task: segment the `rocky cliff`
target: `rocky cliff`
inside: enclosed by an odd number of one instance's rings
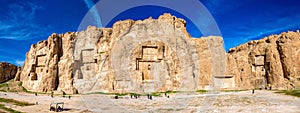
[[[221,37],[211,37],[193,38],[187,33],[184,20],[168,14],[164,14],[157,19],[148,19],[135,21],[131,20],[127,20],[116,22],[112,28],[98,28],[90,26],[85,31],[77,32],[71,32],[64,34],[53,34],[46,40],[32,45],[29,51],[26,55],[26,60],[22,71],[18,80],[23,81],[23,86],[29,90],[41,92],[60,91],[68,93],[83,93],[99,91],[102,92],[145,92],[175,90],[190,90],[203,89],[213,86],[213,76],[225,75],[226,55],[223,46],[223,41]]]
[[[32,45],[30,49],[27,53],[25,62],[22,70],[18,79],[15,79],[22,81],[25,88],[32,91],[47,92],[58,90],[59,91],[64,90],[68,92],[76,93],[76,89],[73,88],[72,83],[73,79],[72,75],[73,65],[73,59],[72,55],[73,51],[74,40],[76,33],[69,32],[64,34],[52,34],[48,39]]]
[[[15,76],[17,73],[19,69],[19,67],[15,66],[15,65],[4,62],[0,62],[0,83],[2,83],[14,78],[15,78]]]
[[[216,37],[212,36],[208,37],[194,38],[187,33],[184,20],[168,14],[164,14],[157,19],[147,18],[149,19],[135,21],[131,20],[127,20],[116,22],[112,28],[97,28],[90,25],[85,31],[75,32],[70,32],[63,34],[52,34],[48,39],[32,45],[26,55],[26,59],[23,68],[15,79],[23,82],[23,86],[31,91],[44,92],[49,92],[53,91],[71,93],[106,92],[119,92],[117,93],[132,92],[143,93],[156,91],[179,90],[217,89],[248,89],[259,88],[290,89],[295,88],[300,86],[300,60],[299,56],[300,52],[300,36],[299,32],[289,32],[278,35],[273,35],[260,40],[252,41],[231,49],[226,55],[223,46],[223,41],[221,37]]]
[[[272,35],[264,38],[260,40],[251,41],[247,43],[234,48],[230,49],[227,55],[227,74],[235,76],[235,81],[237,89],[265,88],[282,89],[292,89],[300,86],[300,35],[299,31],[295,32],[285,32],[278,35]]]

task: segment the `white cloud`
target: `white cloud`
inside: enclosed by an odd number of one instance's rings
[[[16,60],[15,63],[16,65],[21,66],[24,64],[24,61],[20,60]]]
[[[4,18],[0,18],[0,32],[0,38],[18,40],[26,40],[31,39],[38,38],[44,35],[49,27],[41,26],[43,25],[38,24],[36,20],[35,21],[36,15],[36,10],[38,10],[42,9],[42,7],[34,3],[28,2],[16,2],[18,3],[9,4],[7,10],[6,14],[2,14]]]

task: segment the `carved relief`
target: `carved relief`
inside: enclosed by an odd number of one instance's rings
[[[46,54],[41,54],[43,55],[38,55],[36,56],[36,60],[35,64],[32,64],[29,76],[30,76],[30,80],[34,81],[38,80],[38,76],[42,75],[42,73],[43,75],[45,71],[44,68],[46,64],[47,58]]]
[[[36,66],[39,67],[44,67],[46,63],[47,58],[46,55],[46,54],[42,55],[37,55],[36,60]]]
[[[150,72],[151,70],[151,66],[152,66],[154,62],[159,62],[163,59],[158,60],[158,46],[153,45],[150,45],[146,46],[142,46],[142,58],[137,58],[137,62],[136,67],[137,65],[137,70],[141,71],[142,73],[142,80],[152,80],[153,78],[153,77]]]
[[[255,65],[258,66],[263,66],[265,61],[265,55],[256,55],[255,58]]]
[[[86,49],[81,51],[82,62],[85,63],[95,63],[95,60],[93,59],[94,51],[93,53],[94,49]]]
[[[266,86],[267,82],[266,77],[265,60],[265,55],[255,55],[254,64],[252,66],[252,72],[254,77],[256,78],[254,82],[257,84],[259,85],[257,86],[255,86],[261,88]]]
[[[81,79],[85,78],[82,76],[85,75],[90,74],[94,72],[94,65],[97,61],[98,60],[93,58],[95,52],[94,51],[96,50],[92,49],[85,49],[81,51],[81,53],[80,60],[76,60],[77,63],[75,64],[80,65],[77,67],[79,67],[76,71],[75,73],[77,77],[77,79]]]
[[[143,91],[146,92],[158,91],[162,87],[166,88],[166,87],[171,89],[176,87],[179,86],[180,77],[177,76],[179,72],[178,71],[180,70],[179,61],[176,54],[169,48],[164,43],[156,41],[149,41],[143,43],[136,47],[136,48],[133,52],[131,57],[132,61],[134,61],[133,65],[135,66],[134,71],[138,72],[137,73],[137,76],[141,76],[137,78],[136,78],[138,82],[139,80]],[[164,90],[166,89],[162,89],[160,90]]]

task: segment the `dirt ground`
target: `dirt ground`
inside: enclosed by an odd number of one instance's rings
[[[188,112],[197,113],[233,113],[237,112],[246,113],[300,113],[300,98],[276,93],[269,91],[255,91],[254,95],[251,91],[243,91],[239,92],[211,92],[203,94],[187,93],[183,93],[169,94],[170,98],[165,97],[164,95],[161,97],[155,97],[151,100],[147,99],[147,96],[143,96],[137,99],[131,99],[129,95],[120,99],[113,99],[112,95],[95,94],[81,95],[73,95],[71,99],[60,96],[55,96],[52,98],[46,94],[39,94],[36,96],[33,94],[17,93],[13,93],[1,92],[0,95],[1,98],[10,98],[22,101],[33,103],[37,103],[37,105],[22,107],[9,104],[5,106],[22,112],[34,113],[49,112],[49,107],[51,102],[63,102],[65,103],[64,107],[65,109],[64,113],[90,113],[88,112],[105,113],[119,112],[124,113],[124,112],[137,113],[159,112],[168,113],[190,113]]]

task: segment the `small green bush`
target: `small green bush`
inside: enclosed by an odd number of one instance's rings
[[[153,96],[161,96],[161,93],[158,93],[154,92],[149,95]]]
[[[204,93],[208,91],[206,90],[197,90],[196,92]]]
[[[300,97],[300,90],[281,90],[274,93],[284,93],[284,94],[293,96]]]
[[[32,103],[24,102],[12,99],[0,98],[0,102],[10,103],[18,106],[26,106],[35,105]]]
[[[7,111],[11,113],[21,113],[21,112],[14,110],[10,108],[5,107],[5,105],[1,104],[0,105],[0,109]]]
[[[20,81],[18,84],[18,86],[22,86],[22,82]]]

